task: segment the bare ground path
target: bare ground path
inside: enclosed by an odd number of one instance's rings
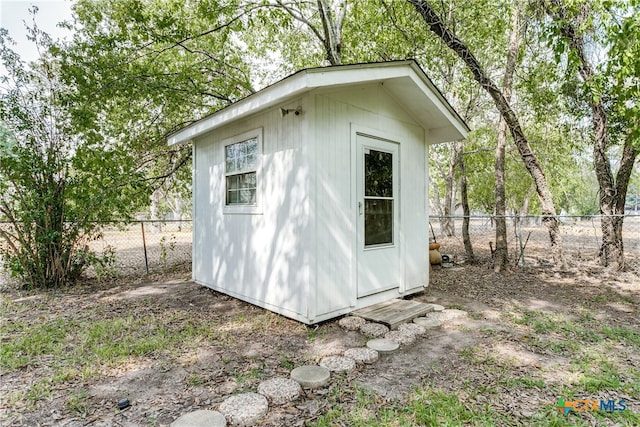
[[[212,409],[234,392],[255,391],[259,382],[274,376],[287,376],[292,368],[365,343],[367,338],[358,332],[344,331],[335,320],[311,328],[186,281],[184,273],[153,282],[92,284],[52,294],[23,294],[7,288],[2,297],[3,346],[22,340],[31,328],[61,328],[66,334],[50,336],[64,348],[39,353],[21,367],[3,366],[0,376],[0,425],[83,425],[104,426],[167,425],[184,413],[198,409]],[[372,417],[382,408],[398,408],[424,387],[449,393],[468,408],[490,407],[498,415],[498,424],[542,422],[559,397],[627,399],[630,411],[640,411],[640,317],[640,278],[632,274],[611,273],[594,265],[564,273],[517,271],[498,275],[479,265],[433,271],[431,286],[415,299],[469,311],[469,317],[430,331],[414,343],[369,365],[361,366],[352,373],[334,376],[329,386],[308,392],[290,404],[271,408],[262,425],[304,425],[322,421],[331,424],[348,424],[350,410]],[[169,345],[144,348],[127,356],[98,353],[90,337],[102,325],[113,330],[112,341],[136,344],[145,337],[165,337]],[[78,351],[83,345],[96,353],[95,362],[63,357]],[[581,421],[614,425],[614,421],[582,413]],[[133,405],[125,411],[116,410],[117,400],[127,397]]]

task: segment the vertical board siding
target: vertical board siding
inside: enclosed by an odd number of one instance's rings
[[[354,250],[352,242],[355,231],[353,212],[351,208],[351,185],[350,126],[348,118],[348,104],[337,103],[326,97],[316,97],[315,110],[316,175],[315,199],[316,205],[316,261],[315,265],[317,281],[316,298],[316,311],[319,315],[350,307],[352,290],[351,276]]]
[[[352,191],[356,171],[352,169],[352,127],[371,129],[375,136],[392,140],[400,144],[400,228],[399,239],[403,281],[398,292],[412,291],[427,284],[428,264],[428,246],[425,130],[413,121],[410,114],[389,96],[381,84],[315,91],[303,99],[281,107],[294,109],[302,105],[303,113],[299,116],[289,114],[283,117],[276,108],[213,131],[197,139],[194,145],[194,245],[193,277],[198,282],[261,306],[308,323],[349,311],[356,303],[356,240],[357,200]],[[262,127],[262,160],[260,214],[232,214],[224,212],[224,160],[223,139]]]
[[[193,145],[197,153],[194,178],[194,197],[199,198],[194,214],[196,231],[194,243],[194,280],[260,305],[280,307],[287,313],[307,314],[307,294],[300,289],[309,279],[308,258],[308,169],[302,155],[301,116],[289,115],[282,117],[278,109],[233,124],[205,135]],[[224,160],[223,139],[257,128],[263,128],[262,150],[262,172],[258,178],[262,187],[259,202],[262,214],[233,214],[224,212]]]
[[[414,290],[427,284],[428,264],[428,219],[426,195],[426,158],[424,130],[411,119],[410,115],[385,93],[383,86],[377,84],[317,94],[316,101],[317,187],[317,255],[316,271],[318,284],[317,295],[317,311],[319,315],[349,307],[356,291],[353,273],[357,260],[355,243],[357,205],[356,194],[351,194],[352,182],[355,177],[352,167],[351,150],[351,125],[370,129],[380,137],[391,139],[400,144],[400,229],[399,242],[401,249],[403,282],[399,292]]]

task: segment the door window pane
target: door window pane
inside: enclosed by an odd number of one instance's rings
[[[365,199],[364,222],[365,220],[365,246],[385,244],[389,244],[393,243],[393,199]]]
[[[364,186],[365,196],[384,197],[393,197],[393,168],[392,153],[384,152],[370,149],[365,153],[364,182]]]

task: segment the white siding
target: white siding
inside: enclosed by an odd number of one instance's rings
[[[315,271],[317,279],[316,309],[318,317],[325,318],[324,314],[343,312],[357,304],[355,297],[356,275],[356,199],[354,184],[354,143],[352,133],[353,127],[370,129],[375,136],[391,139],[400,144],[400,154],[401,222],[400,226],[401,256],[404,261],[402,274],[404,279],[399,292],[414,291],[427,284],[428,252],[426,181],[426,156],[424,130],[413,121],[410,115],[388,96],[382,85],[374,84],[353,88],[316,92],[315,133],[316,151],[315,162],[316,179],[314,196],[317,234]]]
[[[282,118],[278,108],[233,124],[205,135],[194,143],[194,254],[193,274],[195,281],[245,300],[301,320],[306,319],[308,308],[307,285],[309,281],[308,257],[309,227],[309,186],[308,165],[302,154],[304,115],[298,116],[290,114]],[[232,214],[224,212],[224,152],[221,140],[257,128],[263,128],[263,141],[262,172],[258,178],[263,191],[259,195],[260,214]],[[286,107],[293,108],[299,106],[297,102]]]
[[[316,180],[315,184],[316,246],[316,311],[318,315],[350,307],[352,295],[355,290],[350,281],[354,264],[353,256],[354,252],[353,239],[355,231],[351,206],[351,184],[352,180],[350,146],[350,126],[348,118],[349,108],[347,104],[337,102],[327,97],[316,97],[315,133],[316,153],[315,162]]]
[[[302,114],[281,116],[279,107],[215,130],[197,139],[194,144],[194,280],[212,288],[307,323],[321,321],[349,311],[370,301],[377,302],[383,295],[356,300],[356,241],[355,148],[354,129],[366,129],[376,136],[392,140],[400,144],[400,245],[403,282],[391,297],[418,290],[427,284],[428,264],[427,203],[425,130],[387,94],[383,85],[372,84],[364,86],[313,91],[304,98],[281,106],[287,108],[303,107]],[[260,214],[230,214],[224,212],[224,160],[223,139],[262,127],[262,172],[258,178],[262,189],[260,196]]]

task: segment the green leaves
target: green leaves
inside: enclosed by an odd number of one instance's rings
[[[101,222],[115,218],[126,218],[139,207],[149,193],[136,168],[135,157],[120,145],[110,143],[97,132],[75,133],[71,123],[68,97],[71,89],[59,80],[59,59],[52,56],[42,57],[30,66],[26,66],[9,47],[9,39],[3,38],[0,42],[2,60],[9,73],[0,90],[0,188],[4,196],[0,199],[0,236],[3,240],[0,253],[6,266],[29,286],[46,288],[59,287],[76,279],[92,256],[84,246],[98,233]],[[47,36],[34,27],[32,31],[34,42],[49,47],[53,46]],[[60,50],[49,49],[49,55]]]

